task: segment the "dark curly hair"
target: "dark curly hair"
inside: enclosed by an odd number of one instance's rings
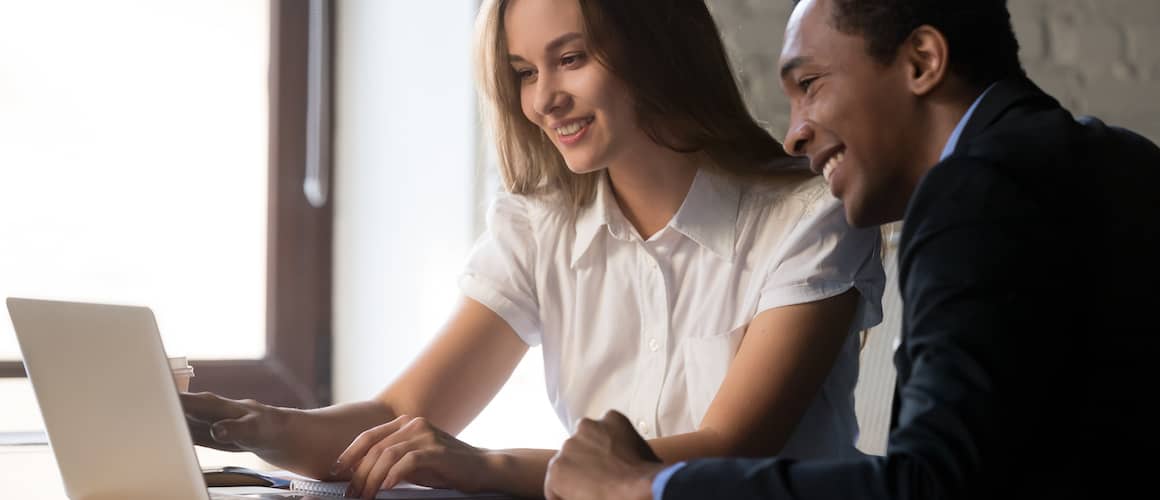
[[[938,30],[946,37],[950,52],[950,71],[974,87],[982,87],[1000,79],[1025,75],[1018,56],[1019,46],[1012,27],[1006,0],[827,0],[832,7],[831,25],[840,32],[860,35],[866,40],[868,53],[881,64],[893,63],[898,48],[917,27],[928,25]],[[794,0],[795,6],[801,0]]]

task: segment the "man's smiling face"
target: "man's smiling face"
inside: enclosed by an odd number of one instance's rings
[[[841,32],[832,25],[831,0],[803,0],[796,7],[788,23],[780,59],[782,86],[791,103],[791,124],[784,144],[790,154],[807,156],[813,170],[824,175],[834,195],[844,202],[847,220],[853,225],[861,227],[885,223],[901,218],[917,178],[914,173],[922,168],[918,110],[915,95],[909,91],[906,65],[900,60],[884,65],[870,56],[863,36]]]

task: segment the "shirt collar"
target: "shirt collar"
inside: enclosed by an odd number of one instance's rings
[[[699,169],[688,194],[669,226],[728,261],[733,259],[740,194],[740,189],[737,183],[730,179],[717,176],[703,169]]]
[[[995,84],[991,84],[977,97],[960,120],[950,136],[941,153],[939,161],[942,161],[952,154],[956,147],[964,128],[975,111],[983,99]]]
[[[601,172],[597,182],[595,196],[593,202],[580,209],[575,222],[575,237],[572,251],[571,266],[574,267],[578,261],[586,252],[602,229],[610,228],[613,212],[623,219],[609,185],[606,172]],[[612,229],[608,229],[611,234]]]
[[[721,257],[729,261],[733,259],[740,191],[737,183],[707,172],[699,168],[683,203],[667,226],[672,228]],[[605,171],[600,177],[593,202],[579,211],[575,224],[575,234],[571,262],[572,268],[588,250],[602,230],[606,230],[611,237],[627,241],[631,236],[633,230],[619,209]]]

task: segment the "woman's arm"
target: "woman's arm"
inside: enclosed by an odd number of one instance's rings
[[[779,307],[760,313],[750,324],[725,378],[698,429],[694,432],[649,440],[657,456],[668,463],[696,457],[721,456],[761,456],[779,453],[824,382],[847,338],[859,298],[857,290],[852,288],[842,294],[815,302]]]
[[[528,348],[502,318],[473,300],[465,299],[425,352],[394,382],[374,399],[310,410],[271,407],[252,401],[233,401],[208,393],[182,394],[182,402],[197,444],[222,449],[253,452],[273,465],[314,478],[331,478],[338,456],[359,436],[369,429],[404,415],[421,416],[439,428],[457,432],[479,413],[505,382]]]
[[[662,460],[671,462],[700,457],[734,455],[771,455],[779,452],[822,385],[847,337],[859,297],[858,291],[852,289],[837,296],[810,303],[779,307],[760,314],[751,322],[737,354],[699,429],[694,432],[650,440],[649,444]],[[482,490],[497,490],[522,496],[537,496],[542,493],[545,474],[554,450],[518,449],[485,452],[486,474],[481,477],[482,482],[456,486]],[[395,468],[393,459],[384,485],[389,486],[423,468],[407,464]]]
[[[528,349],[512,328],[496,313],[472,299],[464,299],[455,313],[430,345],[398,379],[378,395],[376,399],[396,415],[423,416],[434,426],[453,434],[458,434],[479,414],[506,382]]]

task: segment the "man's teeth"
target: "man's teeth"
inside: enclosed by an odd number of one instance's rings
[[[555,129],[558,135],[565,136],[570,136],[577,133],[592,120],[589,119],[576,121],[562,127],[559,127]]]
[[[829,183],[831,179],[833,171],[844,159],[844,152],[839,152],[829,159],[823,169],[823,175],[826,182]]]

